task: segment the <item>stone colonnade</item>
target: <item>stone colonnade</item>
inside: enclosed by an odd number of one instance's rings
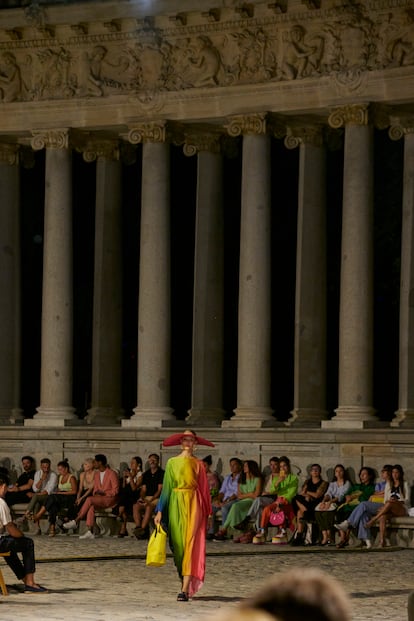
[[[358,428],[376,423],[373,394],[373,128],[367,104],[334,109],[329,116],[330,127],[344,129],[344,151],[340,298],[338,407],[331,421],[326,410],[326,158],[322,122],[302,125],[288,121],[283,132],[287,148],[300,148],[299,166],[293,408],[287,425]],[[238,325],[237,400],[232,418],[226,421],[223,406],[223,223],[221,134],[215,130],[184,129],[184,151],[198,156],[193,309],[192,400],[188,418],[189,424],[252,428],[281,424],[274,418],[271,403],[271,265],[270,134],[281,136],[265,114],[231,117],[226,128],[228,136],[242,136],[242,169]],[[137,404],[131,419],[126,417],[121,402],[122,291],[120,285],[121,261],[121,205],[122,189],[118,141],[105,140],[83,144],[84,159],[97,161],[91,406],[85,421],[89,424],[155,428],[175,423],[170,401],[171,299],[170,262],[170,175],[168,123],[158,121],[130,128],[128,142],[143,145],[138,329]],[[32,149],[46,149],[45,207],[40,404],[33,419],[24,419],[19,404],[20,329],[19,316],[19,184],[18,147],[10,144],[0,144],[1,245],[3,257],[0,274],[1,290],[7,293],[1,306],[0,337],[0,419],[3,424],[23,422],[28,426],[62,426],[78,423],[71,401],[72,385],[73,341],[71,148],[69,129],[33,132]],[[414,389],[409,379],[414,362],[413,269],[414,219],[414,123],[396,118],[390,120],[390,137],[405,138],[400,333],[399,408],[392,426],[414,422]]]

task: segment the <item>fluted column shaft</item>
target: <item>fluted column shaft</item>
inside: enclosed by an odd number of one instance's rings
[[[170,404],[171,315],[170,236],[170,146],[165,141],[165,128],[163,123],[138,127],[129,133],[131,142],[143,142],[140,253],[139,285],[138,329],[137,405],[131,419],[122,421],[123,426],[134,427],[159,427],[165,421],[174,421]]]
[[[256,117],[257,129],[243,131],[242,195],[241,203],[240,256],[239,292],[238,341],[237,405],[233,419],[223,422],[223,426],[258,427],[274,421],[270,405],[271,391],[271,354],[270,350],[271,310],[271,245],[270,168],[270,137],[264,133],[265,129],[263,120]]]
[[[322,426],[361,427],[375,419],[372,402],[373,396],[373,129],[368,123],[368,110],[362,106],[354,106],[344,113],[345,132],[343,194],[340,299],[339,356],[339,402],[334,419],[325,422]]]
[[[68,146],[68,135],[64,132],[50,132],[45,135],[40,135],[32,141],[33,148],[46,147],[44,234],[43,281],[41,337],[41,380],[40,405],[34,418],[25,420],[25,425],[34,426],[61,426],[76,419],[72,405],[73,326],[72,213],[72,165],[71,152]]]
[[[321,420],[327,418],[326,403],[326,157],[320,130],[310,127],[306,128],[295,128],[295,135],[286,137],[285,143],[290,146],[289,138],[298,140],[300,145],[297,239],[295,323],[294,372],[294,406],[288,424],[320,425]]]
[[[404,163],[403,186],[402,225],[401,260],[399,342],[399,393],[398,410],[390,426],[414,426],[414,306],[413,302],[414,280],[414,119],[410,119],[408,123],[390,129],[391,138],[404,136]]]
[[[122,171],[116,144],[109,144],[107,152],[97,149],[96,190],[95,247],[93,314],[92,367],[92,384],[91,405],[86,420],[88,424],[107,425],[118,423],[123,416],[122,403],[122,251],[121,226],[122,217],[121,210],[121,175]]]
[[[198,156],[197,199],[195,245],[193,328],[192,385],[192,398],[188,421],[197,425],[221,423],[224,415],[223,402],[223,280],[224,276],[223,251],[223,236],[222,157],[220,152],[209,151],[207,146],[199,148]],[[212,150],[216,143],[211,143]]]
[[[21,357],[20,344],[20,244],[19,215],[20,211],[19,196],[19,166],[18,147],[6,144],[0,145],[0,247],[1,251],[0,270],[0,289],[2,293],[0,305],[0,424],[14,424],[23,420],[22,411],[19,406],[20,402],[20,363]]]

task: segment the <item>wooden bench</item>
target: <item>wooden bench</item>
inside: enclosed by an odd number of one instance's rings
[[[6,585],[4,579],[1,569],[0,570],[0,586],[3,596],[7,596],[9,593]],[[10,556],[10,552],[0,552],[0,557],[6,557]]]

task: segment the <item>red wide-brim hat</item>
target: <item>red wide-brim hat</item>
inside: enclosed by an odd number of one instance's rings
[[[192,433],[180,432],[182,433],[177,433],[170,436],[163,441],[163,446],[176,446],[181,444],[183,438],[187,436],[191,436],[196,440],[197,444],[202,445],[213,447],[216,446],[212,442],[198,435],[193,435]]]

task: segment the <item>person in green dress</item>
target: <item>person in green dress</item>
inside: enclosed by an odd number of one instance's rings
[[[243,469],[239,479],[238,490],[238,500],[232,505],[225,521],[221,528],[214,536],[214,541],[221,541],[226,540],[229,528],[235,529],[236,525],[242,523],[247,514],[249,509],[256,498],[261,494],[263,485],[263,478],[258,463],[253,460],[246,460],[243,464]]]

